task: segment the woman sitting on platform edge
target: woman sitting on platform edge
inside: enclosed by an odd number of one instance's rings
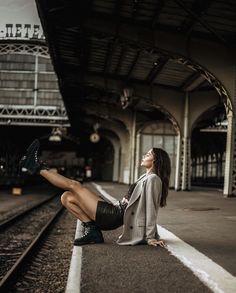
[[[81,245],[95,243],[103,243],[104,241],[101,230],[113,230],[123,225],[123,231],[116,243],[120,245],[128,245],[145,244],[164,247],[165,243],[161,240],[157,230],[157,218],[159,206],[163,208],[166,204],[166,199],[168,194],[169,182],[171,168],[170,159],[167,153],[163,150],[159,148],[151,148],[143,158],[140,165],[146,168],[146,173],[139,177],[137,181],[131,185],[127,194],[121,201],[115,200],[115,203],[109,203],[99,196],[83,186],[77,181],[65,177],[48,169],[38,158],[38,152],[40,145],[39,140],[36,139],[28,148],[26,154],[20,161],[20,170],[29,174],[39,174],[55,186],[65,190],[61,197],[62,204],[74,215],[81,221],[84,228],[84,234],[79,238],[74,240],[74,245]]]

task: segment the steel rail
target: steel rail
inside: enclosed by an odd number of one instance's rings
[[[32,211],[46,203],[51,200],[59,194],[57,192],[56,194],[47,199],[44,200],[39,203],[36,204],[30,208],[22,211],[15,215],[14,215],[7,219],[1,222],[0,223],[0,232],[1,232],[9,226],[18,220],[22,217],[26,215]]]
[[[51,225],[56,219],[63,210],[64,208],[62,205],[51,218],[44,226],[41,230],[28,247],[27,247],[23,253],[11,268],[5,275],[0,282],[0,292],[8,292],[5,290],[8,290],[13,285],[18,273],[24,264],[33,253],[38,247],[41,242],[46,235]]]

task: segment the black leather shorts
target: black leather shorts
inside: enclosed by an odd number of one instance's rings
[[[95,221],[98,226],[99,226],[101,230],[112,230],[117,228],[123,225],[123,222],[124,210],[120,204],[114,205],[110,203],[103,201],[98,201],[96,213],[96,217]]]

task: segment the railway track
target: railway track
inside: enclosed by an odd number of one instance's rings
[[[17,218],[13,220],[12,219],[7,223],[5,222],[2,227],[3,233],[1,233],[0,248],[0,292],[8,292],[15,282],[19,273],[24,265],[32,256],[37,250],[44,240],[54,222],[63,210],[63,208],[58,197],[54,197],[43,202],[39,205],[35,206],[26,213],[17,216]]]
[[[11,216],[6,219],[2,220],[0,220],[0,232],[1,232],[6,228],[10,226],[10,225],[15,223],[15,222],[19,220],[24,216],[25,216],[34,210],[47,203],[48,202],[50,202],[54,197],[58,196],[58,194],[54,194],[54,195],[44,200],[37,203],[31,207],[22,211],[17,213],[17,214]]]

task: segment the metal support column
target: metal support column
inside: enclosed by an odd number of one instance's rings
[[[131,147],[131,153],[130,151],[131,156],[130,165],[130,183],[133,183],[134,181],[135,163],[135,157],[136,139],[136,111],[133,111],[131,135],[130,145]]]
[[[189,190],[191,189],[191,185],[190,178],[191,180],[190,171],[190,157],[191,159],[190,152],[190,147],[189,128],[189,94],[190,93],[186,92],[185,97],[185,102],[184,121],[184,129],[183,144],[182,163],[182,184],[181,189],[184,190]]]
[[[204,182],[206,181],[208,174],[208,154],[205,154],[203,157],[203,176]]]
[[[36,53],[35,58],[35,69],[34,76],[35,74],[34,85],[34,111],[36,111],[37,102],[38,92],[38,56]]]
[[[223,193],[225,197],[227,197],[231,195],[236,195],[236,170],[235,172],[236,166],[236,156],[235,135],[235,119],[232,112],[229,112],[227,116],[228,124],[227,131],[226,152],[225,164],[224,181],[224,189]]]
[[[141,135],[139,132],[136,137],[136,153],[135,164],[134,177],[134,181],[136,181],[137,180],[139,176],[140,162],[140,143]]]
[[[181,161],[181,136],[180,132],[178,133],[177,146],[176,162],[176,166],[175,181],[175,189],[176,191],[180,190],[180,185],[181,169],[181,163],[180,165]]]
[[[116,182],[118,181],[119,177],[119,169],[120,153],[120,147],[119,143],[115,142],[113,142],[114,154],[113,172],[113,181]]]

